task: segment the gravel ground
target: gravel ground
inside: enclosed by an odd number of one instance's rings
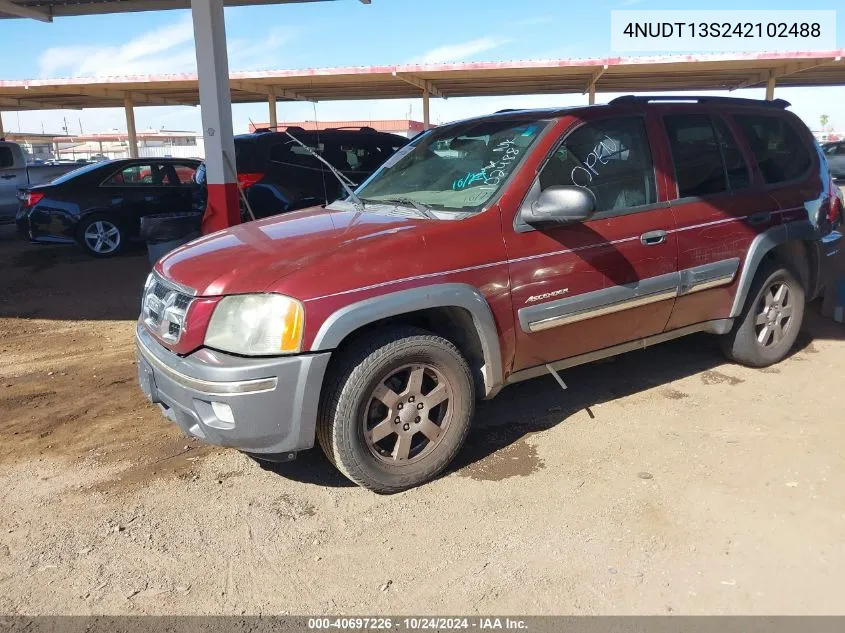
[[[712,338],[700,335],[564,373],[570,389],[564,394],[549,377],[519,384],[479,408],[475,427],[455,466],[437,482],[386,498],[349,485],[316,450],[270,471],[234,451],[206,447],[188,439],[143,400],[135,384],[132,332],[146,266],[143,252],[108,261],[93,261],[71,248],[30,246],[3,234],[0,247],[0,614],[150,614],[495,613],[499,614],[842,613],[845,578],[845,395],[845,328],[811,313],[794,355],[776,367],[758,371],[724,363]]]

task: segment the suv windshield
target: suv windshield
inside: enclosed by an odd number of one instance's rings
[[[417,203],[441,210],[467,212],[479,211],[501,188],[519,161],[549,123],[547,120],[496,119],[464,122],[435,129],[421,135],[389,159],[356,193],[365,202],[392,201],[406,203]]]

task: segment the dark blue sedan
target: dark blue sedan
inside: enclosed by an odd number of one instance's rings
[[[35,242],[62,243],[77,243],[94,257],[109,257],[119,254],[128,242],[138,238],[141,217],[164,213],[196,211],[201,203],[194,175],[201,161],[191,159],[141,158],[109,161],[89,165],[68,173],[47,184],[32,187],[23,195],[16,219],[18,230]]]

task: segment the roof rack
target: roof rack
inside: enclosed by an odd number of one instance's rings
[[[325,128],[328,130],[358,130],[362,132],[367,132],[374,133],[378,131],[374,128],[369,126],[337,126],[339,127]]]
[[[712,96],[685,96],[677,95],[665,96],[655,95],[651,96],[625,95],[609,101],[609,105],[641,103],[670,102],[718,103],[740,105],[752,105],[760,107],[768,107],[784,109],[792,105],[791,103],[783,99],[777,99],[770,101],[759,100],[744,98]]]

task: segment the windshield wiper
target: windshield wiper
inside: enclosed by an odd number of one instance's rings
[[[302,147],[312,156],[326,166],[337,179],[345,190],[352,201],[355,207],[359,211],[363,211],[365,206],[361,199],[355,193],[351,187],[357,185],[331,164],[318,153],[284,129],[285,134]]]
[[[428,207],[416,201],[406,198],[395,198],[397,199],[381,200],[379,201],[390,204],[396,204],[413,207],[416,210],[423,216],[429,219],[439,219]]]

